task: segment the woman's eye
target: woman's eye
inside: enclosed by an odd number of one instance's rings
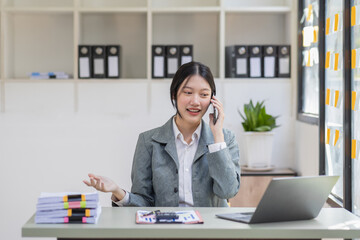
[[[203,97],[208,97],[210,95],[208,94],[202,94]]]
[[[185,95],[186,94],[190,95],[191,93],[192,92],[185,91]]]

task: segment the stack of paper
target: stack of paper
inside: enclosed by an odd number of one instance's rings
[[[99,197],[97,192],[89,193],[41,193],[40,197],[38,198],[37,209],[35,216],[35,223],[97,223],[99,216],[101,212],[101,207],[99,203]]]

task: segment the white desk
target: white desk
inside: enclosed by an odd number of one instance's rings
[[[159,209],[163,211],[178,211],[178,208],[142,208],[124,207],[122,208],[103,208],[98,224],[35,224],[33,215],[29,220],[22,228],[22,237],[49,237],[77,239],[85,238],[140,239],[164,238],[169,239],[173,238],[188,239],[279,239],[283,238],[292,239],[335,238],[360,238],[360,218],[341,208],[323,208],[318,217],[312,220],[274,223],[254,224],[250,225],[236,222],[229,221],[217,218],[214,214],[221,213],[239,212],[254,210],[250,208],[194,208],[200,212],[205,224],[135,224],[135,214],[138,209],[151,210]]]

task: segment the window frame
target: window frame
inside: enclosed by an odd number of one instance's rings
[[[298,27],[297,35],[298,39],[297,43],[298,47],[297,49],[298,59],[297,66],[298,64],[297,83],[297,120],[301,122],[307,123],[313,125],[319,125],[320,121],[319,115],[315,114],[305,113],[303,110],[303,101],[304,97],[303,88],[303,77],[302,68],[303,70],[302,64],[303,60],[302,47],[302,42],[303,38],[302,33],[302,25],[300,22],[303,12],[304,5],[303,4],[303,0],[299,0],[298,3]],[[319,50],[319,82],[321,81],[320,77],[321,77],[322,68],[321,61],[321,53],[320,49],[324,46],[324,43],[320,41],[320,37],[323,32],[323,28],[320,26],[324,24],[324,19],[320,15],[320,11],[323,10],[322,4],[323,4],[321,0],[319,0],[319,42],[318,46]],[[319,92],[321,92],[321,88],[319,88]],[[319,104],[320,106],[320,101]]]

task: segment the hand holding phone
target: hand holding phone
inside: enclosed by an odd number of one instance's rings
[[[214,126],[216,124],[218,117],[218,112],[214,105],[212,103],[213,109],[213,120]]]

